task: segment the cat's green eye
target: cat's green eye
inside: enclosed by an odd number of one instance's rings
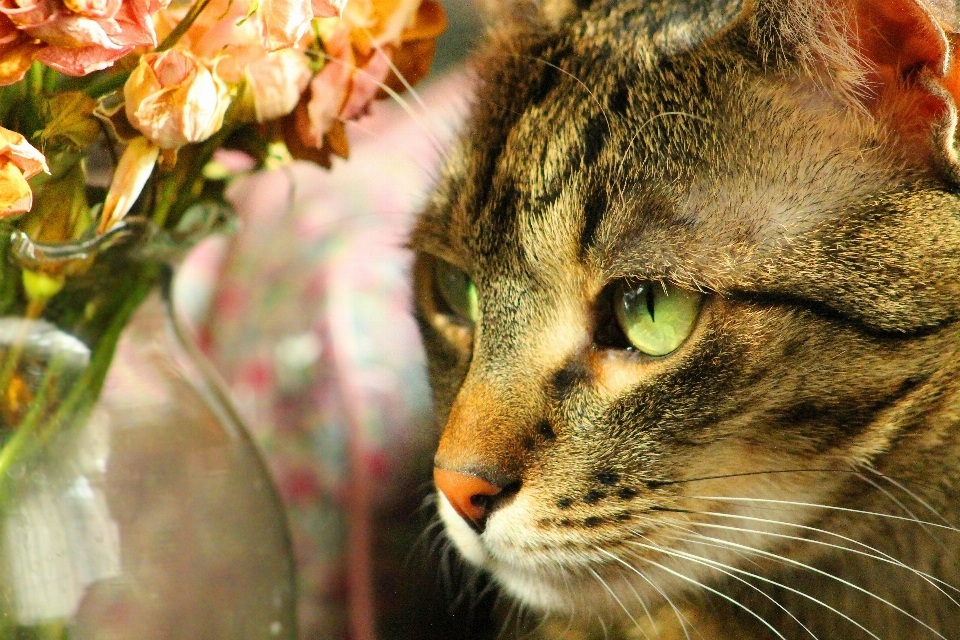
[[[646,282],[639,284],[623,282],[614,289],[613,305],[617,320],[625,336],[635,349],[647,355],[656,356],[666,355],[677,349],[692,332],[700,309],[702,295],[678,288],[668,283]]]
[[[434,273],[437,290],[442,300],[453,314],[471,322],[476,322],[479,315],[477,291],[475,285],[462,270],[443,260],[436,259],[434,265]]]

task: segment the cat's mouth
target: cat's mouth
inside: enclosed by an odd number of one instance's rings
[[[793,526],[807,519],[806,509],[795,509],[793,522],[757,518],[753,510],[736,501],[705,506],[701,517],[692,519],[685,513],[683,526],[672,521],[675,514],[658,511],[656,517],[646,517],[646,522],[620,523],[614,536],[582,530],[573,534],[565,530],[562,540],[531,524],[537,520],[529,515],[537,509],[526,496],[492,515],[481,533],[465,521],[442,493],[438,493],[439,510],[448,536],[465,560],[489,573],[504,591],[533,609],[561,614],[575,614],[580,611],[646,610],[647,606],[666,602],[691,590],[706,589],[721,576],[744,572],[741,566],[743,553],[781,558],[790,552],[781,544]],[[750,522],[749,526],[730,526],[730,521]],[[770,540],[780,540],[777,550],[770,548]]]
[[[488,572],[506,592],[530,607],[541,611],[567,614],[590,609],[603,609],[601,603],[609,601],[611,608],[620,607],[617,594],[627,593],[648,600],[662,593],[663,587],[645,581],[639,590],[632,577],[640,574],[626,562],[600,545],[594,545],[592,550],[571,553],[558,543],[554,548],[542,547],[535,549],[519,541],[531,536],[509,513],[496,513],[482,534],[461,517],[443,494],[438,492],[438,507],[447,535],[467,562]],[[681,589],[683,584],[674,584],[665,588],[672,590]],[[521,504],[517,509],[522,512],[525,506]]]

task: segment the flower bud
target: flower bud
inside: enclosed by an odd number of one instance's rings
[[[137,138],[128,145],[120,159],[105,200],[98,229],[99,234],[107,232],[128,213],[139,197],[156,164],[160,149],[146,138]]]
[[[174,49],[163,52],[143,55],[137,67],[125,84],[124,91],[126,115],[131,124],[150,140],[163,149],[175,149],[187,144],[205,140],[221,129],[225,112],[230,102],[227,85],[210,68],[188,51]]]

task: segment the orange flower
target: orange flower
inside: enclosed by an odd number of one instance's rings
[[[32,63],[34,55],[42,46],[29,36],[17,29],[13,22],[4,14],[0,12],[0,86],[11,84],[22,79]]]
[[[153,143],[164,149],[176,149],[186,144],[205,140],[221,128],[225,112],[230,102],[227,86],[212,69],[187,50],[174,49],[163,52],[144,55],[124,86],[125,108],[128,121]]]
[[[308,97],[297,109],[292,122],[285,127],[287,142],[296,156],[323,162],[331,151],[344,156],[348,148],[339,129],[335,140],[328,137],[335,123],[357,118],[366,113],[372,100],[388,95],[384,88],[399,92],[420,80],[428,72],[434,49],[434,40],[447,25],[441,5],[432,0],[352,0],[344,8],[342,19],[335,18],[318,20],[318,29],[328,57],[326,65],[311,82]],[[309,152],[310,148],[322,151],[319,155]],[[400,80],[396,73],[402,74],[404,81]]]
[[[33,194],[27,180],[41,171],[49,172],[44,156],[36,149],[19,133],[0,127],[0,218],[28,211],[32,208]]]
[[[240,102],[244,108],[232,110],[232,116],[241,121],[254,120],[265,122],[288,114],[295,107],[312,76],[310,60],[304,51],[307,42],[298,42],[297,46],[271,51],[264,46],[262,28],[265,8],[272,5],[262,5],[252,15],[247,0],[211,0],[211,3],[181,39],[177,48],[187,50],[209,66],[215,67],[217,77],[228,85],[246,85],[234,101]],[[158,30],[162,33],[173,28],[179,18],[180,10],[169,10],[158,14]]]
[[[32,57],[64,74],[78,76],[108,67],[138,46],[155,46],[157,41],[150,15],[166,4],[166,0],[0,0],[0,11],[19,32],[27,37],[33,46]],[[16,75],[12,73],[0,73],[0,82],[7,82]],[[0,47],[4,31],[9,34],[9,26],[0,26]]]

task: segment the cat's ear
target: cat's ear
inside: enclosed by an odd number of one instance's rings
[[[888,123],[897,134],[906,153],[947,173],[953,183],[960,184],[960,160],[958,156],[956,134],[960,96],[960,30],[956,0],[753,0],[747,9],[752,21],[752,35],[768,61],[800,63],[810,72],[831,84],[851,101]]]

